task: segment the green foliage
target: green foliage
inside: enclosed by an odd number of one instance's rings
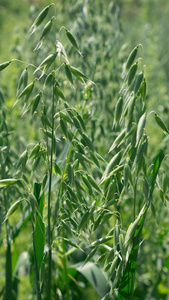
[[[120,2],[84,1],[73,1],[67,10],[59,3],[49,4],[40,11],[33,5],[30,12],[30,22],[29,38],[25,38],[25,34],[21,35],[22,44],[19,52],[15,51],[19,44],[19,39],[15,44],[13,53],[16,58],[8,58],[0,64],[2,81],[6,74],[15,74],[15,80],[4,88],[4,83],[1,88],[7,92],[0,94],[0,159],[1,178],[0,183],[0,216],[3,221],[0,225],[1,238],[0,245],[7,255],[2,258],[5,263],[3,288],[0,293],[4,299],[16,299],[24,274],[31,285],[29,296],[35,299],[91,299],[90,290],[95,290],[93,299],[141,299],[140,295],[159,297],[167,292],[163,283],[167,278],[168,266],[167,255],[168,247],[165,242],[168,232],[164,225],[167,219],[168,193],[167,145],[168,137],[168,125],[162,114],[155,113],[154,123],[164,134],[164,138],[152,153],[151,137],[147,133],[149,121],[153,114],[148,111],[145,72],[141,56],[141,44],[137,43],[133,50],[128,51],[124,42],[120,17],[121,6],[125,8]],[[16,248],[26,231],[29,239],[19,252]],[[164,259],[158,265],[161,243],[164,250]],[[164,231],[155,230],[152,215]],[[148,274],[157,269],[159,275],[157,281]],[[9,118],[12,104],[15,119]],[[11,83],[13,87],[10,91],[12,98],[8,96]]]

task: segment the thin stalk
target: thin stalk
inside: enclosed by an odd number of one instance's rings
[[[10,226],[10,225],[7,219],[6,224],[6,229],[7,241],[6,258],[6,271],[5,276],[6,274],[5,287],[5,300],[12,299],[12,260],[11,243]],[[8,196],[4,190],[4,201],[6,213],[8,211],[9,205],[8,200]]]
[[[39,284],[39,274],[37,265],[36,254],[35,250],[34,235],[34,231],[33,220],[32,222],[32,228],[33,244],[34,258],[35,274],[35,280],[36,292],[37,300],[41,300],[41,294]]]
[[[66,240],[62,239],[62,243],[63,255],[63,261],[64,275],[64,279],[66,286],[66,300],[70,300],[69,289],[69,284],[67,270],[66,254],[66,248],[65,241]],[[63,227],[62,236],[65,237],[65,234],[64,229]]]
[[[51,298],[51,279],[52,263],[51,265],[52,259],[51,240],[51,193],[52,177],[53,159],[53,146],[54,128],[54,90],[55,80],[53,77],[53,88],[52,107],[52,138],[51,145],[50,160],[49,179],[49,183],[48,202],[48,245],[49,249],[48,258],[48,280],[47,295],[47,299],[50,300]]]
[[[7,226],[6,224],[7,230],[7,242],[6,259],[6,283],[5,294],[5,298],[6,300],[11,299],[12,299],[12,258],[11,247],[11,243],[9,231],[9,224],[7,220]]]
[[[134,202],[133,213],[134,221],[136,217],[136,208],[137,194],[137,177],[135,182],[134,189]]]

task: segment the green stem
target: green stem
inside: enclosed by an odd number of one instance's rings
[[[53,90],[52,109],[52,139],[51,143],[50,162],[49,179],[49,183],[48,202],[48,245],[49,249],[48,258],[48,293],[47,291],[48,296],[47,299],[50,300],[51,298],[51,271],[52,263],[51,265],[52,260],[51,241],[51,195],[52,177],[53,159],[53,147],[54,129],[54,92],[55,80],[53,77]]]
[[[135,182],[134,189],[134,204],[133,215],[135,221],[136,215],[136,207],[137,193],[137,177]]]
[[[7,230],[7,242],[6,259],[6,286],[5,293],[6,291],[5,298],[6,300],[11,299],[12,299],[12,259],[11,246],[11,242],[9,234],[9,224],[7,220],[7,226],[6,224]]]
[[[69,289],[69,285],[68,276],[67,269],[66,254],[66,248],[65,241],[66,240],[62,239],[62,243],[63,255],[63,261],[64,275],[64,279],[66,286],[66,300],[70,300]],[[63,227],[62,236],[65,237],[65,234],[64,229]]]
[[[6,258],[6,270],[5,277],[6,275],[5,284],[5,300],[12,299],[12,261],[11,244],[11,238],[10,229],[10,225],[7,219],[6,224],[6,231],[7,241]],[[6,212],[7,212],[9,208],[9,197],[4,190],[4,195],[3,193],[4,199],[5,208]],[[5,172],[4,170],[4,174],[5,176]],[[2,170],[4,169],[3,167]]]
[[[34,259],[35,273],[35,280],[36,292],[37,300],[41,300],[41,294],[39,284],[39,274],[37,264],[36,253],[35,249],[34,234],[34,229],[33,222],[31,219],[32,224],[32,228],[33,244]]]

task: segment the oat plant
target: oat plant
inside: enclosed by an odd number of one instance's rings
[[[8,151],[8,140],[1,144],[1,168],[3,176],[0,182],[3,198],[3,226],[6,225],[7,247],[5,298],[9,299],[14,289],[12,270],[12,262],[11,245],[27,223],[31,223],[32,233],[32,243],[29,262],[30,279],[32,283],[32,289],[37,299],[78,299],[85,295],[86,281],[91,284],[100,299],[132,299],[134,291],[134,279],[138,253],[142,236],[142,230],[149,206],[154,212],[154,203],[153,194],[160,171],[161,164],[165,156],[161,148],[151,162],[148,156],[148,138],[146,132],[147,109],[146,84],[142,60],[138,55],[141,51],[141,44],[133,49],[123,67],[122,78],[122,84],[115,107],[112,111],[112,132],[115,137],[107,150],[106,158],[102,157],[97,141],[94,137],[94,129],[90,127],[94,118],[90,113],[93,90],[98,88],[93,81],[89,79],[77,65],[73,66],[64,44],[68,43],[83,62],[84,57],[76,38],[68,29],[62,26],[57,33],[56,29],[57,17],[51,15],[55,4],[50,4],[41,11],[33,23],[29,31],[30,39],[34,37],[32,49],[37,56],[37,64],[13,59],[4,63],[0,64],[0,71],[13,64],[21,64],[23,68],[18,81],[15,108],[23,102],[22,118],[27,114],[31,114],[31,121],[36,117],[40,138],[33,146],[28,144],[18,159],[9,160]],[[10,218],[20,207],[22,212],[22,218],[13,229],[10,223]],[[155,115],[158,125],[168,134],[167,127],[159,116]],[[10,192],[20,196],[14,201],[7,196]],[[75,90],[81,84],[85,93],[79,95]],[[52,36],[53,43],[47,48],[49,36]],[[79,274],[83,275],[83,284],[80,284]],[[128,218],[124,217],[128,206]],[[0,126],[4,129],[4,120]],[[73,94],[76,101],[71,100]],[[127,207],[126,201],[131,202]],[[9,204],[6,199],[10,199]]]
[[[0,65],[1,71],[7,67],[12,63],[18,62],[25,66],[20,76],[17,89],[17,99],[13,106],[19,105],[20,100],[24,102],[22,117],[30,110],[33,116],[37,111],[39,106],[41,106],[41,116],[42,130],[44,138],[35,145],[31,151],[28,151],[28,147],[20,156],[18,161],[15,165],[16,169],[15,178],[5,178],[1,180],[1,187],[14,186],[23,185],[26,195],[23,199],[15,201],[8,210],[4,218],[4,223],[8,223],[8,219],[23,203],[26,208],[22,219],[13,230],[12,236],[13,240],[19,233],[29,220],[32,225],[33,257],[33,275],[35,282],[35,291],[37,299],[41,299],[42,295],[48,299],[54,298],[59,291],[52,286],[52,276],[53,268],[52,249],[54,245],[60,254],[62,263],[61,272],[63,279],[66,299],[70,299],[69,284],[67,269],[66,244],[74,245],[79,248],[76,244],[67,239],[64,232],[70,227],[67,210],[74,209],[80,219],[80,230],[84,225],[84,221],[83,214],[87,203],[82,203],[79,208],[80,196],[80,190],[77,194],[71,186],[74,182],[74,170],[77,171],[80,162],[85,170],[82,174],[87,182],[85,175],[88,171],[86,164],[92,162],[85,154],[83,148],[88,147],[91,151],[95,151],[90,139],[85,132],[86,129],[83,117],[86,107],[85,100],[81,106],[76,109],[71,107],[67,102],[61,87],[62,83],[59,83],[59,72],[63,70],[65,74],[65,78],[72,88],[75,80],[85,85],[87,81],[93,84],[86,75],[77,68],[70,65],[65,49],[61,42],[57,40],[53,46],[54,51],[42,60],[38,66],[14,59]],[[43,162],[42,170],[45,170],[43,179],[41,183],[29,183],[25,171],[27,165],[33,174],[35,172],[42,160]],[[30,30],[30,35],[35,35],[36,31],[45,19],[53,5],[53,3],[44,8],[35,20]],[[53,15],[42,30],[38,44],[35,46],[34,51],[39,51],[44,41],[52,29],[52,25],[56,20]],[[78,45],[74,36],[64,26],[59,31],[64,31],[65,36],[78,53],[81,55]],[[84,190],[76,178],[76,189]],[[57,156],[57,145],[63,148],[58,158]],[[57,183],[57,195],[54,200],[52,195]],[[77,155],[74,168],[72,166],[72,157]],[[94,180],[91,175],[88,175],[90,181],[97,187]],[[47,199],[47,209],[44,213],[45,195]],[[93,158],[98,165],[98,160],[93,152]],[[31,72],[33,79],[30,83],[28,81]],[[76,227],[76,222],[72,217],[71,222]],[[58,129],[58,135],[62,135],[60,138],[56,136]],[[59,242],[59,248],[57,245],[57,239]],[[58,230],[57,237],[55,236]],[[73,231],[76,236],[76,231]]]

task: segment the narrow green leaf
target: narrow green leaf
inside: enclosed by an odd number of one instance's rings
[[[20,156],[16,166],[17,169],[21,166],[24,168],[26,164],[28,157],[28,153],[27,148]]]
[[[169,134],[169,131],[166,125],[160,117],[155,113],[155,119],[160,128],[164,131],[164,132]]]
[[[44,66],[44,72],[47,68],[51,67],[50,66],[54,61],[58,53],[56,52],[49,55],[49,56],[45,58],[42,62],[34,72],[33,74],[34,74],[41,69],[42,66]]]
[[[106,192],[106,203],[108,203],[108,201],[113,200],[116,188],[116,181],[113,179],[108,187],[107,191]]]
[[[63,118],[60,118],[60,126],[63,132],[63,133],[65,136],[66,138],[68,135],[67,128],[67,124]]]
[[[0,180],[0,188],[6,187],[17,183],[21,180],[17,179],[2,179],[4,180]]]
[[[58,97],[62,98],[64,101],[65,99],[64,95],[60,88],[56,85],[55,90],[57,98]]]
[[[29,97],[33,90],[34,86],[34,81],[32,82],[24,88],[24,90],[19,94],[18,99],[19,99],[24,96],[26,96],[26,100],[28,100]]]
[[[109,241],[114,237],[111,236],[108,236],[101,238],[95,241],[90,244],[90,247],[94,247],[105,243]]]
[[[146,83],[145,79],[144,79],[141,85],[140,90],[143,101],[145,100],[146,92]]]
[[[86,131],[86,128],[85,123],[82,117],[78,114],[77,113],[77,118],[80,123],[81,126],[84,131]]]
[[[82,79],[87,79],[85,80],[91,81],[86,75],[76,68],[72,66],[70,67],[71,71],[76,78],[83,82]]]
[[[106,177],[108,177],[109,173],[112,171],[115,166],[119,164],[120,159],[121,155],[121,151],[120,151],[115,155],[114,155],[108,164],[105,170],[101,179],[101,183],[104,179],[105,180]]]
[[[33,193],[29,193],[29,201],[31,209],[31,211],[35,222],[36,215],[36,211],[38,211],[38,202],[34,194]]]
[[[65,186],[67,187],[67,189],[72,201],[77,204],[78,203],[78,199],[76,194],[73,190],[69,185]]]
[[[1,64],[0,65],[0,71],[1,71],[7,67],[12,61],[9,61],[5,62]]]
[[[71,70],[69,65],[67,64],[65,64],[65,72],[67,77],[71,84],[73,84],[73,79]]]
[[[74,36],[71,32],[66,29],[65,28],[66,34],[67,36],[72,45],[79,51],[79,49],[78,45]]]
[[[125,256],[125,250],[126,250],[124,245],[125,239],[123,234],[121,233],[120,232],[119,239],[119,244],[120,252],[122,256],[123,260]]]
[[[113,259],[115,255],[114,256],[115,253],[113,248],[112,248],[109,253],[106,259],[105,264],[104,270],[107,271],[111,265],[112,264],[108,265],[110,264],[108,263],[112,263],[112,259]]]
[[[37,28],[37,27],[41,26],[40,25],[43,21],[47,15],[50,7],[51,5],[51,4],[49,5],[42,10],[36,18],[33,24],[30,29],[30,34],[33,34]]]
[[[40,269],[42,264],[44,254],[45,238],[45,226],[40,215],[37,215],[36,219],[35,228],[34,232],[33,233],[34,242],[35,250],[36,259],[38,270],[39,274],[40,273]]]
[[[90,141],[90,137],[89,139],[88,136],[86,134],[82,133],[82,139],[83,137],[82,143],[86,146],[88,146],[91,150],[95,150],[94,146],[91,140]]]
[[[153,195],[154,188],[156,181],[157,175],[162,162],[165,156],[163,151],[164,150],[160,149],[158,154],[155,160],[153,170],[151,182],[150,193],[150,200],[152,197],[152,193]]]
[[[124,169],[124,181],[125,187],[127,187],[129,179],[131,179],[131,175],[130,168],[128,164],[125,164]]]
[[[36,158],[32,166],[32,170],[34,173],[37,168],[40,162],[41,158],[40,156]]]
[[[133,49],[129,55],[129,56],[126,63],[126,69],[128,70],[131,66],[133,63],[138,51],[139,45],[137,46]]]
[[[148,207],[147,205],[144,205],[137,218],[134,222],[132,226],[132,228],[128,229],[125,240],[128,241],[130,236],[131,240],[132,238],[131,242],[132,244],[128,252],[129,252],[127,256],[127,263],[122,277],[119,285],[118,296],[118,300],[124,300],[129,299],[127,300],[133,299],[134,279],[135,275],[135,271],[137,259],[137,257],[140,241],[143,226],[147,211]]]
[[[118,265],[119,261],[119,260],[118,256],[115,256],[111,264],[110,270],[109,277],[110,278],[113,276],[116,269]]]
[[[123,97],[120,97],[117,102],[115,109],[114,120],[115,123],[119,122],[122,112],[123,102]]]
[[[73,169],[70,163],[67,163],[67,173],[70,184],[73,184],[74,180],[74,174]]]
[[[95,164],[96,165],[100,168],[100,164],[98,159],[94,152],[91,152],[90,150],[90,155],[92,160]]]
[[[32,114],[35,112],[39,104],[42,94],[42,92],[41,92],[35,96],[32,101]]]
[[[46,78],[44,83],[46,87],[47,86],[51,83],[51,82],[53,78],[53,72],[49,73],[51,74],[48,74]]]
[[[80,230],[87,224],[89,217],[90,216],[89,211],[86,211],[83,215],[80,221],[78,228]]]
[[[40,37],[40,40],[44,39],[49,33],[52,27],[53,20],[56,18],[53,16],[44,27],[42,33]]]
[[[137,128],[136,138],[136,142],[135,146],[136,148],[142,136],[146,121],[146,111],[141,117],[139,120]]]
[[[69,116],[66,114],[62,112],[60,112],[60,118],[61,118],[65,121],[72,125],[73,125],[73,123]]]
[[[140,87],[143,80],[143,72],[141,72],[137,75],[134,87],[134,93],[136,94],[138,91]]]
[[[90,261],[95,254],[97,250],[97,247],[93,249],[87,256],[83,264],[83,266]]]
[[[102,193],[101,189],[99,187],[94,179],[91,175],[87,174],[87,177],[90,183],[94,188],[94,189],[100,193]]]
[[[49,120],[46,116],[47,115],[42,114],[41,116],[41,120],[44,127],[45,128],[49,127],[50,128],[52,129],[52,125]]]
[[[27,86],[28,78],[28,72],[26,67],[21,74],[19,79],[18,86],[17,90],[18,90],[17,94],[18,94],[19,90],[23,84],[24,88]]]
[[[55,175],[59,174],[61,177],[62,173],[61,170],[58,164],[55,163],[54,166],[53,170]]]
[[[131,84],[135,76],[137,69],[137,63],[135,63],[131,68],[128,75],[128,86]]]
[[[164,171],[162,179],[162,183],[164,194],[165,194],[169,186],[169,177],[168,176]]]
[[[119,240],[119,225],[117,221],[114,228],[113,239],[113,244],[114,252],[118,251],[117,250],[117,248]]]
[[[20,205],[22,200],[19,200],[17,201],[13,204],[12,205],[9,209],[6,214],[5,219],[3,223],[17,210]]]
[[[85,178],[87,177],[83,175],[82,178],[83,181],[89,190],[89,193],[91,196],[92,192],[92,187],[87,178]]]
[[[68,233],[71,237],[72,235],[72,231],[73,233],[72,227],[71,229],[70,224],[68,224],[63,220],[61,220],[61,222],[64,228],[67,232],[66,236]]]
[[[109,150],[109,153],[115,149],[116,147],[117,146],[122,142],[125,136],[126,132],[126,128],[124,128],[118,136],[117,136]]]
[[[75,126],[78,130],[82,131],[81,125],[78,119],[76,119],[78,118],[74,116],[72,119]]]
[[[111,177],[119,172],[121,172],[123,170],[124,166],[125,165],[120,165],[116,167],[115,167],[112,172],[108,173],[110,174],[107,174],[106,178],[105,176],[101,178],[101,180],[100,185],[101,185],[109,179],[111,178],[109,177]]]
[[[74,247],[84,252],[80,247],[79,245],[69,239],[65,238],[62,239],[69,244],[69,245]]]
[[[32,100],[30,104],[27,106],[22,115],[23,118],[23,115],[27,113],[30,109],[32,106],[32,114],[35,112],[37,107],[38,107],[42,93],[41,91],[40,93],[35,96]]]

